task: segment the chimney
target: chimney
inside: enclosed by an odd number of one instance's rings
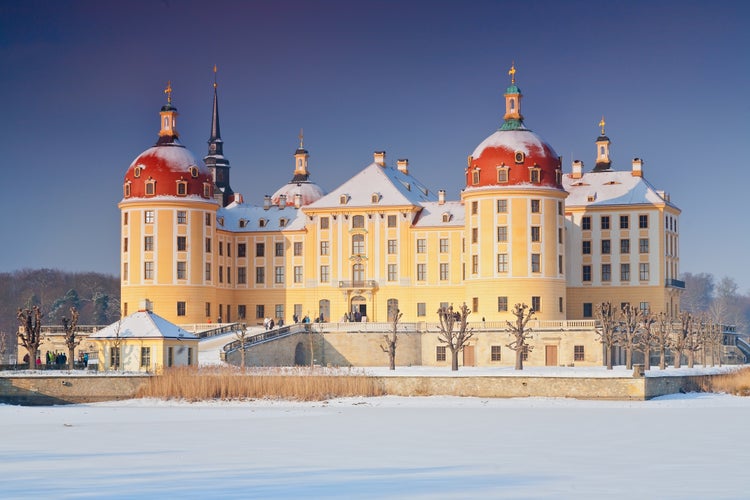
[[[285,194],[281,194],[279,197],[278,205],[280,210],[285,208],[287,199],[287,195]]]
[[[582,173],[584,164],[582,161],[578,160],[574,160],[572,164],[572,171],[571,178],[575,179],[579,179],[582,177]]]
[[[294,196],[294,207],[298,209],[302,206],[302,196],[300,193],[296,193]]]
[[[265,195],[264,198],[263,206],[264,210],[269,210],[269,209],[271,205],[271,196],[269,195]]]
[[[643,160],[639,158],[634,158],[632,161],[632,175],[636,177],[643,177]]]
[[[438,191],[438,203],[439,205],[443,205],[445,202],[445,191],[446,190],[442,189]]]
[[[374,162],[380,166],[385,168],[385,158],[386,152],[384,151],[375,151],[374,154]]]
[[[397,167],[399,171],[405,174],[408,174],[408,167],[409,163],[408,159],[398,159],[397,162]]]

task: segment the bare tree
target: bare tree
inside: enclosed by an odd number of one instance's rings
[[[638,332],[641,319],[639,310],[631,305],[630,303],[622,304],[617,338],[616,345],[623,347],[625,351],[626,359],[626,369],[632,369],[633,365],[632,359],[635,348],[636,340],[636,336]]]
[[[115,370],[119,370],[122,365],[122,350],[121,352],[122,340],[123,340],[120,334],[121,328],[121,324],[122,320],[118,320],[115,324],[114,329],[115,336],[111,347],[113,350],[110,355],[111,360],[114,361],[110,365],[110,370],[114,364]]]
[[[246,367],[246,348],[245,344],[247,337],[247,330],[246,323],[241,323],[240,329],[235,334],[236,339],[240,344],[239,348],[241,356],[241,368],[244,374]]]
[[[687,354],[688,368],[694,368],[696,353],[703,348],[702,347],[700,328],[700,318],[692,315],[686,329],[685,334],[684,350]]]
[[[391,322],[392,330],[390,334],[385,334],[384,337],[385,344],[381,344],[381,348],[389,357],[389,364],[390,370],[395,370],[395,361],[397,341],[397,334],[398,324],[403,314],[397,309],[392,315]]]
[[[524,303],[518,303],[514,305],[512,313],[516,318],[514,322],[506,320],[507,330],[513,337],[512,341],[506,345],[509,349],[515,351],[515,370],[523,370],[523,360],[524,354],[533,350],[533,346],[525,342],[532,337],[532,330],[527,325],[533,318],[535,311]]]
[[[661,312],[656,317],[656,326],[653,330],[655,345],[659,349],[660,359],[659,366],[660,370],[666,370],[666,353],[671,344],[672,324],[672,319],[665,312]]]
[[[70,320],[64,317],[62,319],[63,328],[65,336],[65,342],[68,349],[68,366],[71,371],[74,367],[75,361],[74,355],[75,349],[80,344],[81,339],[76,337],[76,331],[78,322],[79,314],[75,307],[71,307],[70,310],[71,316]]]
[[[644,370],[651,370],[651,365],[650,360],[651,356],[651,352],[657,341],[656,329],[658,329],[654,326],[657,321],[656,317],[652,314],[644,310],[640,316],[639,328],[636,338],[636,347],[644,354]]]
[[[38,354],[38,350],[42,340],[41,329],[42,324],[41,320],[43,316],[39,307],[35,305],[30,309],[18,309],[17,316],[21,327],[17,334],[24,348],[27,350],[29,358],[28,363],[30,369],[34,369]]]
[[[454,313],[453,306],[441,307],[438,310],[440,332],[438,336],[439,342],[446,344],[451,351],[452,361],[452,371],[458,371],[458,355],[468,343],[469,339],[473,337],[473,331],[467,328],[467,318],[470,313],[469,307],[465,303]]]
[[[596,333],[605,350],[605,363],[608,370],[613,370],[612,353],[612,348],[616,345],[618,337],[618,330],[619,316],[617,308],[613,307],[610,302],[603,302],[597,305],[595,314],[598,324],[596,327]]]
[[[674,368],[680,368],[682,355],[686,348],[687,337],[691,327],[690,324],[692,321],[692,315],[687,312],[682,312],[679,317],[679,327],[674,331],[670,341],[670,349],[673,354],[673,364]]]

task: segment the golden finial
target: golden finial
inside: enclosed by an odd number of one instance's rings
[[[216,90],[217,84],[217,65],[215,64],[213,68],[214,76],[214,81],[213,85]]]
[[[300,142],[299,147],[301,149],[303,149],[303,138],[304,140],[303,128],[301,128],[298,137]]]
[[[511,68],[508,72],[508,73],[511,77],[511,84],[514,85],[515,85],[515,76],[516,70],[513,61]]]
[[[605,134],[605,127],[606,123],[603,115],[602,118],[598,125],[601,127],[601,135],[604,136]]]
[[[164,91],[165,95],[166,93],[168,97],[168,103],[171,104],[171,96],[172,92],[171,81],[172,80],[168,81],[167,86]]]

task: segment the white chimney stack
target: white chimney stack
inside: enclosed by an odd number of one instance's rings
[[[438,203],[439,205],[443,205],[445,202],[445,191],[444,189],[440,189],[438,192]]]
[[[374,162],[380,166],[385,168],[385,160],[386,152],[384,151],[375,151],[374,154]]]
[[[638,177],[643,177],[643,160],[639,158],[634,158],[632,161],[632,175]]]
[[[575,179],[579,179],[583,176],[582,175],[584,164],[582,161],[578,160],[574,160],[572,164],[572,171],[571,178]]]
[[[408,170],[409,160],[407,159],[398,159],[397,162],[397,167],[399,171],[405,174],[408,174]]]
[[[282,194],[279,196],[279,200],[278,203],[279,209],[284,209],[286,205],[287,198],[286,194]]]
[[[263,206],[264,210],[269,210],[271,205],[271,196],[269,195],[265,195],[264,197],[264,201]]]
[[[302,206],[302,196],[300,193],[296,193],[294,196],[294,207],[298,209]]]

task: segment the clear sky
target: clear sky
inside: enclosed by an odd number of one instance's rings
[[[593,168],[598,122],[604,114],[615,169],[629,169],[632,157],[643,157],[646,178],[681,208],[681,271],[733,277],[743,292],[750,290],[748,195],[750,168],[743,152],[750,144],[750,2],[738,1],[366,1],[26,1],[0,0],[0,141],[4,178],[0,185],[0,271],[44,267],[119,274],[119,209],[124,173],[133,159],[156,141],[164,86],[171,79],[181,141],[200,158],[207,154],[214,64],[218,65],[221,128],[225,155],[231,160],[231,186],[254,204],[291,179],[298,132],[303,127],[312,176],[327,192],[371,162],[374,150],[387,150],[389,162],[409,157],[411,172],[433,190],[446,189],[448,199],[458,199],[467,155],[501,124],[508,67],[515,60],[526,125],[547,140],[563,158],[565,172],[576,158]]]

